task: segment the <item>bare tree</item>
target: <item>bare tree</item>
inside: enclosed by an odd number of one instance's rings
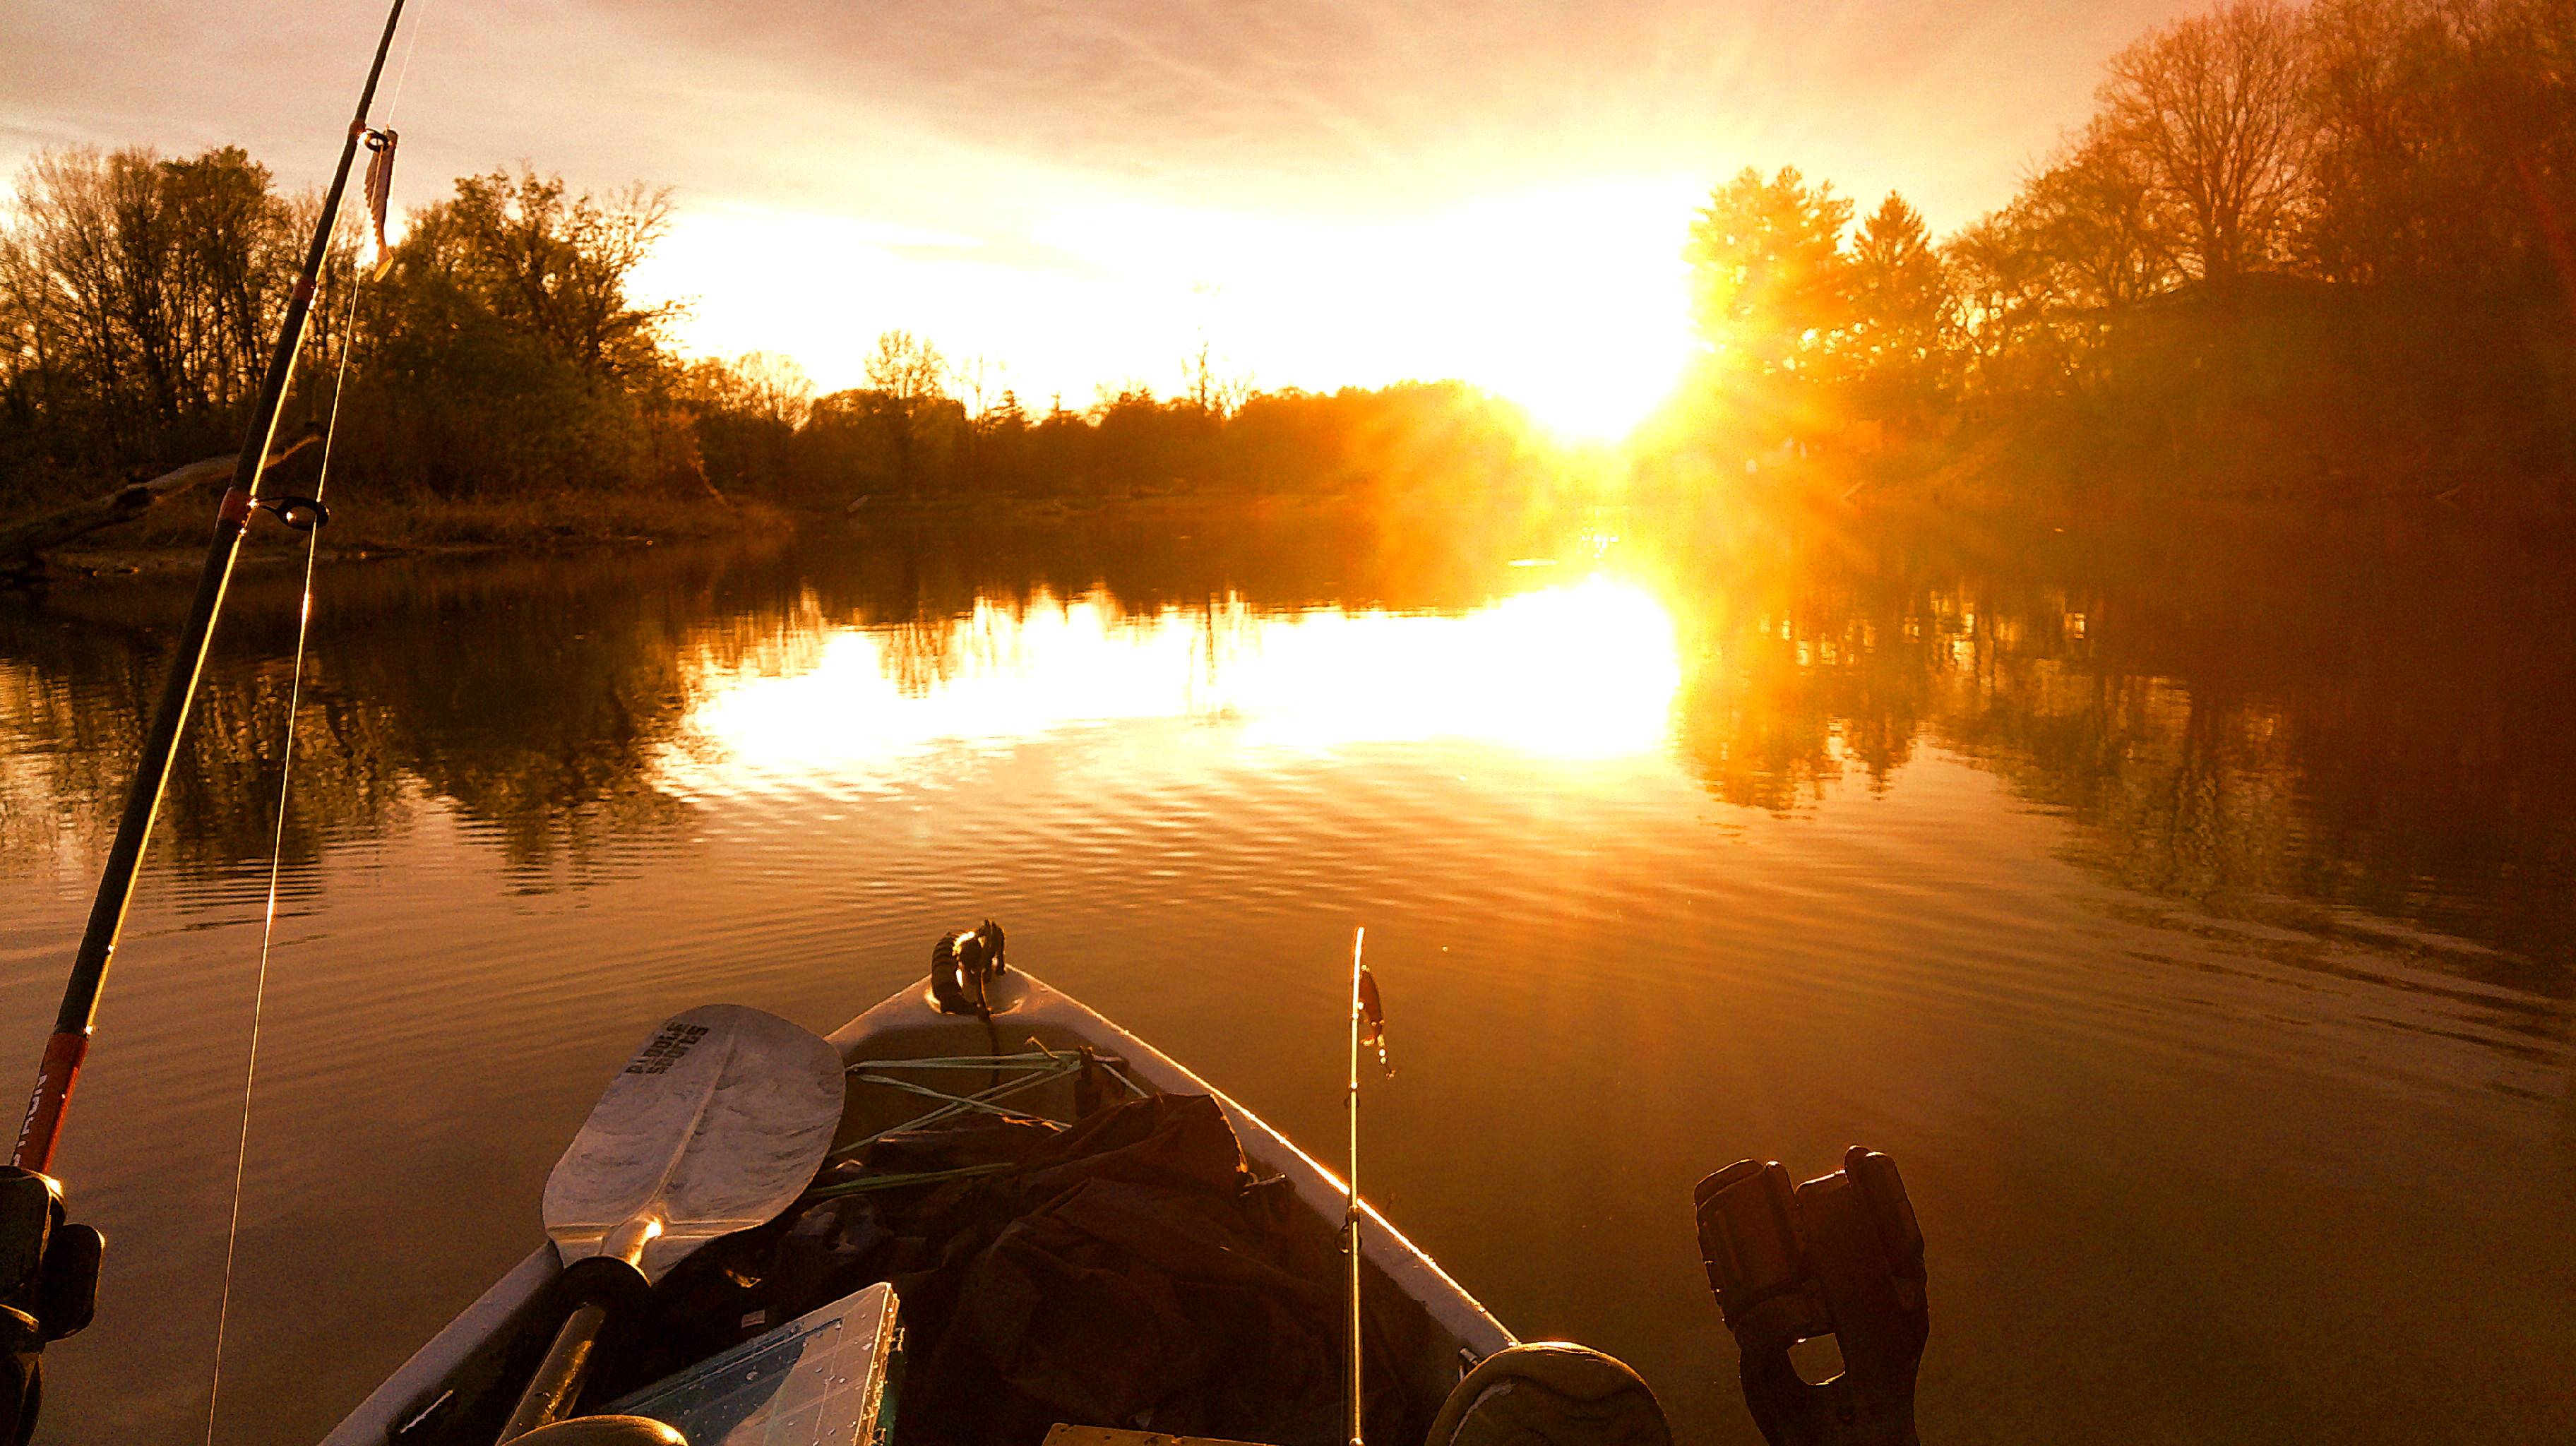
[[[1942,251],[1956,308],[1952,340],[1965,371],[1960,380],[1963,393],[1973,399],[2052,389],[2068,369],[2068,359],[2057,341],[2051,259],[2018,207],[1992,213],[1962,229],[1942,245]]]
[[[897,481],[909,498],[919,496],[921,476],[944,417],[961,411],[947,394],[950,368],[934,344],[901,328],[882,332],[864,371],[876,397],[872,410],[884,427]]]
[[[9,273],[14,308],[25,320],[28,353],[43,370],[37,381],[44,389],[106,405],[118,397],[135,368],[119,317],[116,227],[110,202],[110,158],[93,147],[37,154],[18,179]]]
[[[1010,368],[1004,363],[979,353],[949,367],[949,376],[970,419],[982,420],[1002,404],[1002,399],[1011,393]]]
[[[2576,10],[2553,0],[2317,0],[2305,18],[2313,75],[2310,96],[2319,134],[2315,155],[2316,200],[2303,230],[2308,263],[2322,275],[2342,280],[2387,282],[2444,274],[2462,278],[2523,273],[2563,242],[2576,141]]]
[[[742,354],[732,365],[742,377],[756,413],[794,428],[802,426],[811,409],[815,389],[809,375],[792,357],[759,351]]]
[[[2020,223],[2055,262],[2059,304],[2082,308],[2117,308],[2169,289],[2180,277],[2173,255],[2177,242],[2169,209],[2158,204],[2154,179],[2143,155],[2097,121],[2046,169],[2029,179],[2013,205]]]
[[[1202,337],[1196,350],[1183,360],[1181,395],[1205,415],[1221,420],[1237,412],[1256,389],[1252,373],[1230,374],[1220,369],[1219,363],[1226,360],[1215,355],[1211,343]]]
[[[950,368],[934,344],[901,328],[881,332],[876,349],[865,364],[865,374],[871,388],[889,394],[909,404],[945,398]]]
[[[2299,20],[2274,0],[2239,0],[2209,14],[2178,21],[2139,40],[2113,58],[2099,95],[2103,138],[2129,150],[2142,165],[2155,198],[2174,212],[2178,254],[2201,278],[2220,285],[2284,258],[2303,190],[2311,131],[2303,98],[2307,70]]]
[[[236,147],[221,147],[187,160],[163,160],[140,148],[106,152],[88,148],[39,153],[16,178],[13,213],[0,231],[0,308],[13,343],[0,358],[0,382],[61,425],[105,441],[112,452],[142,454],[199,443],[229,430],[230,412],[253,388],[299,255],[291,245],[292,207],[271,193],[269,173]]]

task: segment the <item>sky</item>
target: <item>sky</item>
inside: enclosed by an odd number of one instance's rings
[[[675,223],[639,286],[691,305],[678,339],[699,354],[785,353],[827,390],[856,385],[880,331],[907,328],[1039,406],[1088,406],[1103,384],[1176,391],[1191,357],[1251,386],[1309,388],[1456,377],[1513,397],[1566,435],[1611,435],[1668,391],[1689,348],[1679,254],[1694,207],[1742,168],[1794,165],[1869,209],[1893,188],[1944,233],[2007,201],[2022,173],[2087,116],[2104,59],[2149,29],[2205,6],[2168,0],[1816,3],[1781,0],[1423,0],[1064,0],[410,0],[374,118],[402,132],[396,206],[440,199],[455,176],[525,161],[587,190],[667,186]],[[12,0],[0,9],[0,168],[49,147],[149,145],[169,154],[240,143],[293,188],[327,181],[384,10],[340,0]]]

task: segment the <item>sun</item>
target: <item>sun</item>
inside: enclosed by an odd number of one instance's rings
[[[1192,278],[1199,328],[1230,354],[1247,359],[1263,382],[1320,390],[1407,380],[1463,380],[1520,403],[1545,427],[1567,439],[1614,440],[1668,396],[1691,352],[1682,247],[1699,189],[1693,181],[1628,179],[1523,192],[1400,220],[1353,224],[1118,207],[1065,215],[1041,232],[1041,239],[1112,269]]]
[[[1471,382],[1514,402],[1563,441],[1615,441],[1671,393],[1691,352],[1682,247],[1701,188],[1688,180],[1627,178],[1526,191],[1408,216],[1374,221],[1235,213],[1118,201],[1075,202],[1050,211],[1016,241],[896,234],[899,229],[776,214],[683,218],[666,267],[671,287],[698,296],[688,342],[701,350],[778,350],[796,356],[824,390],[860,384],[861,361],[878,330],[899,325],[934,340],[950,357],[983,356],[1003,364],[1025,400],[1060,395],[1079,408],[1101,384],[1140,381],[1168,395],[1178,387],[1183,362],[1206,348],[1259,388],[1323,391],[1409,380]],[[746,253],[779,258],[767,282],[723,261]],[[818,290],[799,279],[827,271],[852,283]],[[1014,261],[1030,255],[1055,258],[1043,268]]]
[[[1683,373],[1692,349],[1681,246],[1698,192],[1689,182],[1616,181],[1520,196],[1468,210],[1444,226],[1452,280],[1440,291],[1431,323],[1468,343],[1457,374],[1519,403],[1545,428],[1566,440],[1615,441],[1670,395]]]

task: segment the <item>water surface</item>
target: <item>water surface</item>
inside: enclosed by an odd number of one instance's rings
[[[2019,532],[1703,517],[1684,530],[1602,513],[1459,527],[1201,520],[811,537],[791,547],[360,563],[325,569],[299,721],[216,1434],[224,1442],[312,1439],[537,1238],[541,1181],[615,1065],[661,1017],[701,1002],[747,1002],[826,1031],[918,975],[931,940],[990,914],[1010,928],[1014,961],[1135,1029],[1322,1153],[1336,1140],[1348,931],[1366,924],[1400,1069],[1365,1097],[1372,1197],[1519,1335],[1596,1343],[1644,1371],[1688,1442],[1755,1442],[1689,1231],[1691,1182],[1745,1154],[1820,1174],[1855,1140],[1897,1156],[1929,1234],[1934,1325],[1920,1412],[1931,1440],[2551,1440],[2576,1410],[2576,1249],[2565,1228],[2576,1164],[2565,1020],[2576,920],[2576,583],[2549,539],[2389,524],[2190,520]],[[112,1244],[98,1327],[50,1352],[49,1442],[202,1441],[293,646],[292,587],[256,572],[242,586],[121,953],[58,1166]],[[33,1067],[184,589],[142,577],[0,604],[0,1056]]]

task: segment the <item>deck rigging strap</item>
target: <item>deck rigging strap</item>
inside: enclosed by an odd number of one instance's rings
[[[1124,1072],[1125,1060],[1116,1057],[1053,1052],[1031,1037],[1032,1052],[1012,1055],[966,1056],[858,1061],[845,1071],[858,1080],[942,1101],[939,1108],[835,1148],[826,1157],[831,1163],[858,1157],[871,1145],[888,1137],[926,1128],[970,1112],[986,1112],[1007,1117],[1044,1120],[1039,1116],[1000,1107],[995,1101],[1028,1091],[1053,1080],[1081,1074],[1087,1065],[1140,1099],[1151,1093]],[[972,1095],[956,1095],[883,1074],[882,1070],[981,1070],[997,1076],[1004,1069],[1020,1071],[1019,1077],[994,1084]]]

